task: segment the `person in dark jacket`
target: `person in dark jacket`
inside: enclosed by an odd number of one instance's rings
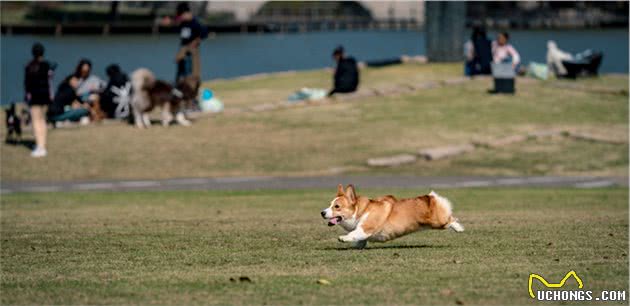
[[[176,55],[177,71],[176,82],[181,81],[182,79],[192,75],[199,80],[201,79],[201,69],[199,49],[201,41],[208,36],[208,29],[197,20],[193,15],[187,2],[182,2],[177,5],[176,12],[176,20],[179,24],[180,38],[180,48]]]
[[[24,82],[25,94],[25,99],[30,108],[36,147],[31,153],[31,157],[44,157],[47,155],[46,144],[47,132],[46,115],[46,107],[51,104],[52,96],[51,86],[54,67],[55,65],[50,63],[44,59],[44,46],[39,43],[35,43],[32,47],[32,54],[33,58],[27,65],[25,69],[25,78]]]
[[[329,97],[336,93],[348,93],[356,91],[359,83],[359,73],[357,63],[354,58],[345,56],[343,47],[339,45],[333,52],[333,57],[337,64],[334,75],[334,87],[328,94]]]
[[[175,25],[179,26],[180,40],[180,46],[175,56],[176,70],[175,84],[182,82],[192,84],[196,96],[201,83],[201,70],[200,47],[201,41],[209,36],[208,30],[193,14],[188,2],[179,2],[176,8]],[[162,20],[162,25],[168,26],[173,24],[169,16]],[[188,107],[194,108],[198,108],[198,103],[195,98]],[[184,116],[184,109],[181,109],[177,116]]]
[[[57,122],[72,121],[78,121],[82,118],[90,115],[89,107],[87,103],[82,103],[80,98],[76,92],[80,84],[80,79],[70,74],[58,87],[55,96],[48,110],[48,120],[52,122],[53,126],[57,126]]]
[[[491,74],[491,63],[493,59],[492,54],[492,42],[487,38],[485,30],[481,27],[476,26],[473,29],[470,40],[466,42],[464,47],[466,60],[465,67],[465,76],[483,75],[487,75]]]
[[[114,118],[123,119],[128,117],[130,113],[131,85],[128,77],[120,68],[117,64],[111,64],[105,70],[109,80],[104,90],[100,95],[100,100],[101,108],[105,113],[108,118]]]

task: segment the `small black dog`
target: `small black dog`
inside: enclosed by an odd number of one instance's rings
[[[17,142],[21,140],[22,131],[21,128],[21,121],[20,117],[16,114],[16,110],[15,103],[12,103],[8,109],[5,109],[6,116],[5,121],[7,129],[6,141],[7,143],[12,142]],[[15,135],[15,140],[13,136],[13,135]]]

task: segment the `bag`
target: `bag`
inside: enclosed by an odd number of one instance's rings
[[[527,75],[542,80],[546,80],[548,79],[549,71],[548,66],[545,64],[533,62],[530,62],[527,69]]]
[[[210,89],[204,88],[200,94],[200,107],[202,111],[207,112],[211,112],[216,113],[220,112],[224,109],[224,105],[219,99],[215,97],[213,93]]]
[[[288,97],[288,101],[291,103],[297,103],[303,101],[312,101],[324,99],[327,95],[327,91],[323,89],[307,88],[302,88]]]

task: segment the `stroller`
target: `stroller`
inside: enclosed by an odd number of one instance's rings
[[[602,52],[594,52],[590,50],[587,50],[583,52],[578,54],[571,60],[567,60],[561,61],[568,73],[562,77],[575,79],[579,76],[597,76],[599,68],[601,64],[603,57]]]
[[[589,50],[573,55],[559,49],[554,41],[548,41],[547,48],[547,64],[551,72],[553,72],[557,77],[575,79],[582,76],[594,76],[598,75],[598,71],[603,58],[603,53]]]

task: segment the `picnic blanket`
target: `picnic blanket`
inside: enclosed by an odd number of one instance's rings
[[[305,101],[312,101],[324,99],[327,95],[327,91],[325,89],[309,88],[302,88],[288,97],[288,102],[293,103],[297,103]]]

